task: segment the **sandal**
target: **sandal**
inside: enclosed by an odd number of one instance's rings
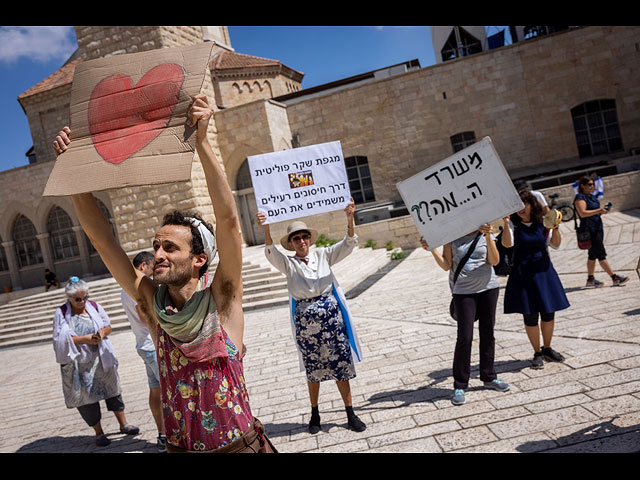
[[[135,435],[139,433],[139,428],[135,426],[133,426],[127,423],[128,424],[126,424],[120,428],[120,432],[123,433],[130,435]]]

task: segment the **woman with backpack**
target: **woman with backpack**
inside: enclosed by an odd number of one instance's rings
[[[453,362],[454,394],[451,401],[455,406],[466,403],[465,392],[469,384],[474,322],[477,318],[479,325],[480,347],[480,379],[486,387],[505,393],[510,389],[509,385],[498,378],[494,367],[495,347],[494,331],[496,307],[498,298],[499,282],[492,268],[499,262],[499,255],[490,225],[484,224],[477,230],[444,245],[442,254],[435,248],[431,252],[438,265],[444,270],[450,272],[449,283],[453,297],[451,310],[457,322],[457,337]],[[419,242],[426,251],[430,248],[427,243],[422,237]]]
[[[68,408],[77,408],[84,421],[95,430],[97,446],[106,446],[110,443],[101,426],[101,414],[99,401],[105,400],[108,411],[113,411],[120,426],[120,432],[131,435],[139,434],[139,428],[128,424],[125,414],[117,368],[118,363],[113,346],[107,337],[112,331],[109,318],[102,306],[89,299],[89,287],[87,283],[73,275],[64,287],[68,302],[56,309],[53,328],[53,339],[56,361],[61,364],[61,373],[65,403]]]

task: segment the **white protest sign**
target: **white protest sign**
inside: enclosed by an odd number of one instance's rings
[[[524,206],[489,137],[485,137],[480,141],[460,151],[431,167],[397,184],[398,189],[419,231],[429,246],[430,250],[450,242],[475,230],[482,224],[489,223],[521,210]]]
[[[247,157],[258,210],[268,215],[265,223],[274,223],[336,210],[344,209],[350,201],[350,191],[340,141],[326,143]]]

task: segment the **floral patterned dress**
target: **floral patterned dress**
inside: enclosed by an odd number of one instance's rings
[[[344,320],[338,303],[333,293],[312,298],[297,301],[294,314],[297,344],[302,356],[308,382],[320,382],[328,380],[346,381],[356,377],[351,350]]]
[[[251,425],[253,418],[249,405],[248,393],[245,384],[242,360],[245,352],[238,349],[224,332],[228,354],[228,358],[217,358],[211,361],[197,362],[190,362],[179,350],[168,335],[158,325],[158,360],[161,379],[163,413],[168,443],[182,449],[200,451],[214,450],[239,438]]]

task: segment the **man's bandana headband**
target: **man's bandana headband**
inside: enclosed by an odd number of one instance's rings
[[[211,231],[199,220],[192,217],[185,217],[186,220],[190,221],[192,226],[196,228],[200,234],[204,247],[204,251],[207,256],[207,264],[210,266],[217,252],[217,246],[215,237]]]

